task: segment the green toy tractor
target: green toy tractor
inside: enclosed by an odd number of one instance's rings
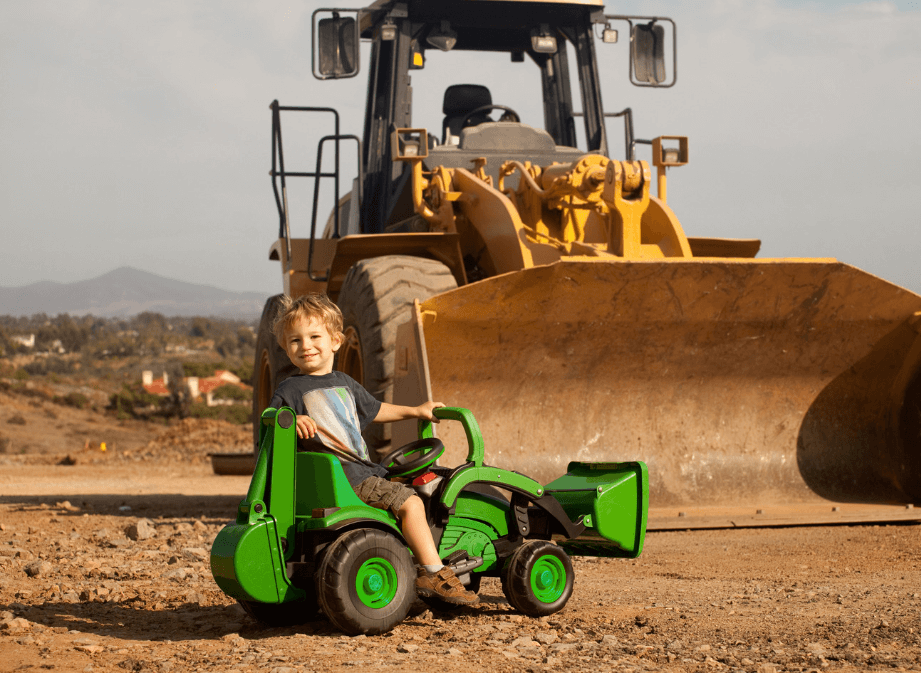
[[[290,408],[268,409],[261,416],[259,457],[246,498],[239,505],[236,521],[221,530],[212,546],[211,567],[216,583],[254,618],[268,625],[291,625],[317,619],[320,613],[348,635],[385,633],[403,620],[415,599],[415,565],[393,514],[360,502],[348,482],[336,456],[296,451],[295,414]],[[483,576],[498,577],[512,607],[530,616],[550,615],[564,608],[572,593],[574,576],[570,555],[637,557],[642,551],[649,501],[647,468],[642,462],[596,463],[570,462],[567,473],[545,486],[520,473],[484,464],[484,444],[477,422],[469,409],[436,408],[435,417],[461,422],[469,447],[466,463],[451,469],[436,464],[445,447],[433,434],[431,422],[419,421],[419,440],[389,454],[382,462],[392,477],[402,479],[422,497],[438,552],[469,590],[478,591]],[[453,607],[427,597],[433,608]]]

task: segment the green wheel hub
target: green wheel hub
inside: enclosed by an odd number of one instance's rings
[[[552,603],[561,597],[566,587],[566,570],[561,560],[552,555],[544,555],[537,559],[532,568],[530,580],[531,588],[535,597],[542,603]]]
[[[377,609],[385,607],[394,599],[398,588],[398,578],[396,570],[390,562],[385,559],[377,557],[369,559],[360,566],[356,576],[355,587],[358,598],[366,606]]]

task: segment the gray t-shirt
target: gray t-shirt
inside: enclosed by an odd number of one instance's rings
[[[348,481],[354,487],[370,476],[386,476],[387,470],[377,465],[371,466],[359,461],[370,461],[369,450],[360,434],[378,414],[381,404],[356,381],[342,372],[335,371],[324,375],[295,375],[283,381],[276,390],[268,406],[276,408],[286,406],[292,408],[297,415],[307,415],[317,424],[318,432],[313,438],[298,440],[298,448],[302,450],[329,453],[339,458]]]

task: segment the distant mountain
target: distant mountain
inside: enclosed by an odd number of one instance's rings
[[[51,316],[64,313],[76,316],[89,314],[101,317],[131,316],[143,312],[156,312],[168,316],[211,316],[249,320],[259,318],[267,296],[258,292],[233,292],[210,286],[179,281],[129,267],[122,267],[96,278],[67,284],[43,281],[20,287],[0,287],[0,315],[22,316],[45,313]]]

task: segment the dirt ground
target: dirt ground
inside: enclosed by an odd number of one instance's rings
[[[909,524],[650,532],[640,559],[574,559],[576,582],[573,597],[563,612],[536,620],[514,613],[495,579],[483,581],[480,605],[451,614],[433,613],[417,602],[407,620],[386,636],[347,638],[320,620],[292,629],[262,628],[214,585],[208,562],[210,545],[244,493],[248,478],[214,476],[207,459],[208,451],[243,451],[248,443],[248,429],[211,421],[189,422],[171,428],[142,424],[120,427],[111,420],[58,416],[53,432],[41,414],[24,418],[40,445],[30,451],[0,455],[0,671],[265,671],[277,673],[371,669],[399,671],[702,671],[921,670],[921,526]],[[0,423],[19,411],[0,398]]]

